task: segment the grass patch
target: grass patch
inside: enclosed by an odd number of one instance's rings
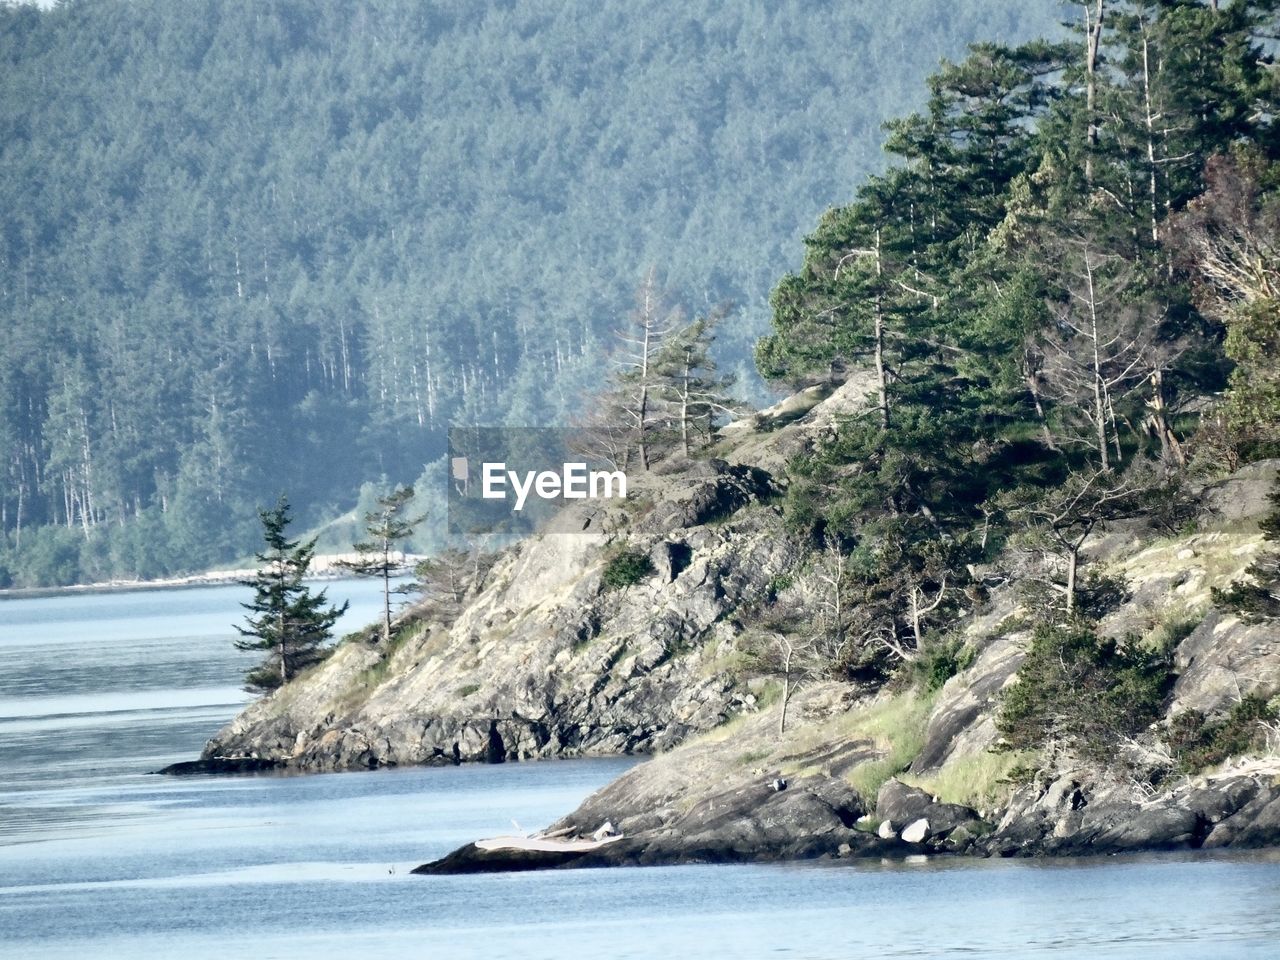
[[[773,750],[766,748],[748,751],[740,755],[737,762],[740,766],[749,767],[766,759],[772,755]]]
[[[701,745],[722,743],[736,735],[746,723],[749,714],[740,713],[730,717],[727,721],[712,729],[685,742],[692,745]]]
[[[700,676],[707,678],[718,676],[726,676],[736,680],[741,680],[749,676],[752,659],[745,652],[735,648],[728,653],[703,663],[700,670]]]
[[[762,710],[770,707],[779,702],[782,694],[783,684],[780,680],[768,679],[760,688],[756,694],[757,700],[757,707]]]
[[[347,689],[338,699],[339,705],[349,710],[365,699],[368,693],[380,686],[387,680],[395,655],[409,640],[419,638],[422,630],[417,624],[404,627],[394,633],[389,642],[379,648],[381,655],[379,660],[356,675]]]
[[[1179,605],[1165,611],[1144,639],[1144,644],[1149,649],[1160,651],[1172,651],[1202,623],[1205,617],[1205,610],[1191,610],[1185,606]]]
[[[625,550],[615,554],[608,559],[602,573],[602,581],[608,589],[622,589],[639,583],[654,572],[654,566],[648,555],[637,551]]]
[[[840,724],[840,733],[848,738],[870,740],[884,754],[884,758],[858,765],[846,774],[846,780],[867,805],[873,805],[879,789],[888,779],[904,771],[923,748],[926,722],[936,694],[910,691],[878,700],[863,710],[853,711]]]
[[[925,790],[945,802],[956,803],[982,810],[1001,806],[1015,786],[1013,774],[1016,769],[1030,760],[1031,754],[1014,751],[989,751],[953,760],[934,774],[924,777],[907,775],[902,777],[905,782]]]

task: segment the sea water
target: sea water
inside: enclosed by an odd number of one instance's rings
[[[0,599],[0,958],[288,958],[411,957],[478,958],[898,957],[1195,958],[1280,958],[1280,856],[1273,854],[1155,856],[1036,862],[946,860],[592,870],[452,877],[413,877],[408,870],[477,837],[544,827],[636,761],[626,758],[310,775],[159,777],[152,770],[191,757],[247,700],[238,680],[255,658],[232,647],[246,589],[225,586]],[[343,630],[377,619],[382,598],[375,582],[342,581],[329,585],[331,599],[353,601]]]

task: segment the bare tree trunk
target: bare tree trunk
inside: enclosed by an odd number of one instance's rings
[[[639,409],[638,415],[639,421],[638,429],[639,433],[638,448],[642,470],[647,472],[649,468],[649,460],[645,434],[645,425],[647,416],[648,400],[648,383],[643,383],[640,390]]]
[[[1067,559],[1066,606],[1066,610],[1069,616],[1074,614],[1079,554],[1079,542],[1068,546]]]
[[[916,657],[923,652],[922,624],[923,617],[940,606],[946,594],[946,574],[944,573],[936,596],[931,603],[922,607],[919,602],[923,597],[923,590],[913,582],[910,591],[911,617]],[[984,529],[984,541],[986,535]]]
[[[21,549],[23,521],[23,513],[26,489],[26,484],[24,480],[19,480],[18,486],[16,516],[15,537],[15,549]]]
[[[390,542],[384,539],[384,556],[382,565],[384,600],[384,627],[383,631],[384,645],[389,644],[391,636],[391,618],[390,595],[390,565],[389,561],[390,551]]]
[[[286,650],[286,618],[282,609],[279,618],[279,627],[280,633],[279,644],[280,673],[282,686],[288,682],[289,678],[288,674]]]
[[[1105,0],[1094,0],[1095,6],[1092,15],[1088,3],[1084,3],[1086,43],[1086,113],[1087,119],[1085,169],[1085,182],[1091,186],[1093,181],[1093,157],[1098,143],[1099,131],[1096,119],[1097,75],[1098,58],[1105,13]]]
[[[1097,301],[1092,264],[1087,250],[1084,259],[1088,289],[1089,325],[1089,333],[1092,349],[1092,385],[1096,439],[1102,470],[1111,470],[1107,439],[1107,407],[1104,392],[1105,385],[1103,375],[1100,352],[1100,335],[1097,311]]]
[[[1147,403],[1151,410],[1149,421],[1151,429],[1161,443],[1161,457],[1166,463],[1172,460],[1182,467],[1186,466],[1186,459],[1180,443],[1169,424],[1166,413],[1166,405],[1163,398],[1162,371],[1158,368],[1151,373],[1152,397]]]
[[[1029,351],[1024,350],[1023,374],[1026,385],[1033,402],[1037,417],[1040,423],[1043,436],[1047,448],[1055,452],[1059,450],[1048,424],[1047,417],[1042,402],[1037,381],[1037,373],[1028,355]]]
[[[784,647],[783,666],[784,679],[779,724],[779,735],[785,732],[786,717],[791,691],[791,666],[794,648],[790,641],[783,638]]]
[[[882,428],[888,430],[890,423],[890,416],[887,392],[887,379],[884,361],[884,338],[883,295],[878,285],[875,302],[874,345],[874,360],[877,379],[879,413]],[[881,232],[878,226],[876,232],[875,261],[878,284],[883,276],[883,267],[881,251]]]
[[[680,424],[681,438],[684,454],[687,458],[692,452],[689,437],[689,387],[691,371],[691,360],[690,351],[686,348],[683,369],[683,378],[680,397]]]
[[[1115,412],[1113,399],[1110,389],[1104,383],[1104,390],[1108,419],[1110,427],[1111,439],[1117,465],[1122,463],[1123,457],[1119,434],[1118,421]]]
[[[1155,150],[1154,118],[1151,96],[1149,51],[1149,43],[1145,20],[1142,25],[1142,49],[1144,106],[1149,187],[1150,225],[1152,242],[1159,243],[1157,169]]]
[[[637,425],[638,447],[642,469],[647,472],[649,468],[649,460],[646,442],[646,428],[648,413],[649,391],[649,370],[652,330],[653,330],[652,277],[651,271],[649,285],[646,289],[644,311],[643,334],[639,359],[639,378],[638,421]]]

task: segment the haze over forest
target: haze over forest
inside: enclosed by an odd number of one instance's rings
[[[259,533],[256,509],[287,490],[304,525],[324,523],[393,483],[414,483],[439,456],[450,423],[551,424],[573,415],[602,380],[616,329],[649,267],[690,315],[731,300],[738,307],[721,331],[721,364],[752,382],[751,345],[767,329],[769,289],[803,254],[800,238],[825,208],[848,199],[865,173],[884,167],[882,121],[920,107],[928,93],[922,79],[974,39],[1014,42],[1056,30],[1059,4],[908,0],[890,4],[762,3],[424,4],[402,0],[368,4],[76,0],[51,10],[0,7],[0,338],[0,584],[54,584],[119,576],[152,577],[230,561],[251,551]]]

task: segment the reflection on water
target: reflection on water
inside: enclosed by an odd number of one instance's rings
[[[745,957],[1168,958],[1275,958],[1280,932],[1280,856],[1157,857],[1058,862],[954,861],[669,868],[459,877],[412,878],[409,868],[479,836],[543,827],[631,763],[615,760],[387,771],[342,775],[161,778],[147,772],[195,753],[244,700],[237,681],[253,658],[230,647],[243,591],[218,588],[0,601],[0,956],[25,958],[256,957],[638,958]],[[347,629],[378,616],[376,583],[331,585],[332,598],[353,598]]]

